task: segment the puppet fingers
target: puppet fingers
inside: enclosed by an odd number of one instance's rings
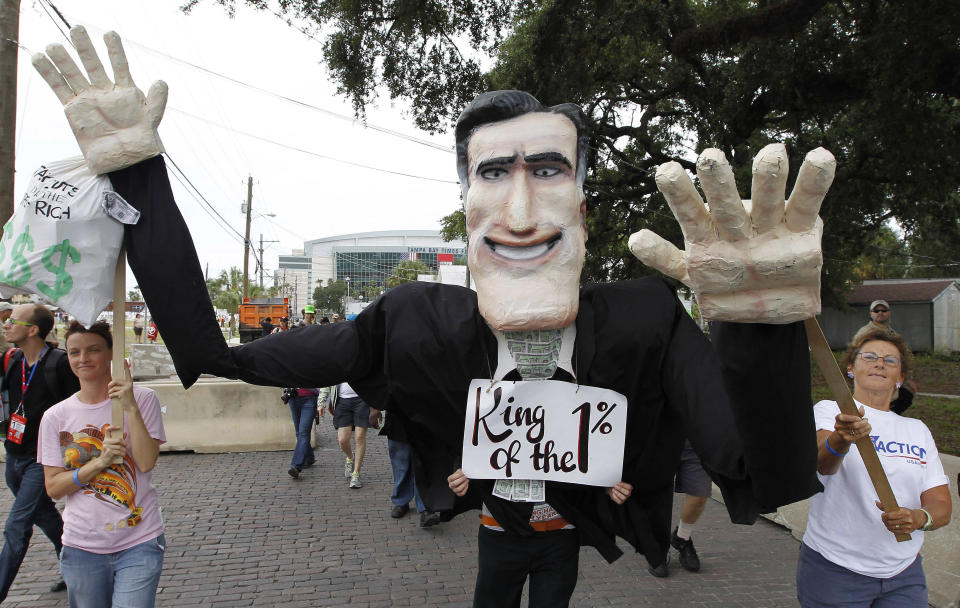
[[[675,161],[660,165],[657,169],[655,178],[658,188],[664,195],[680,226],[686,241],[691,242],[703,242],[715,239],[715,233],[709,216],[701,198],[689,177],[681,165]]]
[[[792,192],[787,204],[785,214],[785,221],[788,228],[793,232],[801,233],[806,232],[814,227],[821,204],[834,178],[836,167],[836,160],[830,152],[821,147],[809,152],[806,156],[800,169]]]
[[[690,286],[690,281],[687,269],[686,254],[652,231],[645,229],[631,235],[628,245],[632,253],[645,264]]]
[[[131,87],[135,86],[129,71],[129,67],[122,44],[120,36],[115,31],[110,31],[104,34],[104,39],[112,67],[116,84],[120,87]]]
[[[723,152],[718,149],[711,148],[704,151],[697,160],[697,174],[710,208],[710,213],[719,235],[724,240],[733,242],[749,238],[750,234],[749,220],[738,192],[732,170]]]
[[[89,88],[89,83],[81,73],[76,64],[62,45],[56,44],[51,44],[46,47],[46,53],[53,62],[70,88],[77,94]]]
[[[70,36],[76,48],[79,57],[87,73],[91,84],[95,87],[103,89],[113,86],[109,79],[85,28],[79,25],[74,27],[70,31]]]
[[[753,175],[751,195],[752,203],[751,217],[758,234],[762,234],[772,229],[782,221],[784,213],[784,204],[786,183],[789,172],[787,152],[783,144],[778,143],[765,146],[756,156],[753,163]]]
[[[150,88],[146,97],[148,119],[154,129],[158,126],[164,113],[168,95],[168,85],[163,81],[156,81]]]
[[[54,66],[48,57],[41,53],[35,53],[32,57],[31,62],[37,71],[47,83],[56,95],[61,104],[65,105],[74,98],[74,94],[60,73]]]

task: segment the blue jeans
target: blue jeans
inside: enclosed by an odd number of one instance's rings
[[[64,545],[61,557],[61,572],[67,585],[69,607],[74,608],[98,608],[111,606],[115,608],[153,608],[163,564],[163,557],[166,545],[165,536],[161,535],[117,553],[99,554]]]
[[[830,561],[806,545],[801,544],[797,572],[797,594],[802,608],[928,608],[928,594],[922,564],[922,558],[918,555],[915,561],[899,574],[889,578],[875,578],[856,573]]]
[[[37,525],[51,541],[59,556],[62,546],[61,541],[63,526],[61,515],[45,491],[43,467],[32,456],[12,454],[8,452],[5,473],[6,484],[15,497],[4,528],[4,544],[0,557],[0,603],[5,599],[26,554],[33,531],[33,526]]]
[[[290,399],[289,404],[297,439],[297,443],[292,457],[291,466],[300,467],[315,461],[314,451],[310,444],[310,435],[317,411],[317,395],[300,397],[296,396]]]
[[[415,498],[418,513],[426,510],[417,490],[411,463],[411,448],[409,443],[388,439],[388,452],[393,472],[394,488],[391,498],[393,504],[399,506],[409,504],[411,498]]]

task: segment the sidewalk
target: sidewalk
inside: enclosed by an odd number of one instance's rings
[[[470,513],[426,531],[419,528],[415,514],[398,521],[389,517],[392,480],[384,437],[370,437],[360,490],[348,490],[342,460],[328,416],[322,420],[317,464],[295,482],[286,473],[291,452],[244,453],[207,455],[163,453],[153,474],[164,509],[168,546],[157,606],[354,606],[470,606],[475,577],[477,518]],[[731,607],[796,606],[794,582],[798,544],[785,529],[761,519],[755,526],[733,526],[720,503],[710,502],[694,536],[704,567],[695,575],[680,569],[674,550],[669,579],[655,579],[646,572],[646,561],[632,551],[608,566],[594,549],[581,550],[579,581],[572,606]],[[58,569],[49,541],[37,529],[25,562],[4,607],[66,606],[66,593],[47,593]],[[0,515],[7,513],[13,498],[7,490],[0,491]]]

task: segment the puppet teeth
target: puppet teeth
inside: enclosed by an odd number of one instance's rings
[[[494,253],[508,259],[519,261],[534,259],[547,253],[560,239],[562,235],[558,233],[544,242],[528,246],[512,246],[501,243],[485,238],[486,243]]]
[[[521,247],[517,247],[500,244],[494,244],[492,247],[493,251],[505,258],[513,260],[529,260],[540,256],[546,253],[549,249],[550,245],[546,243],[542,243],[537,245]]]

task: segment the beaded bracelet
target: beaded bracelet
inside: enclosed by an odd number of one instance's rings
[[[826,448],[830,453],[839,458],[842,458],[846,455],[844,454],[839,453],[832,448],[829,443],[828,438],[825,438],[824,444]]]
[[[78,473],[79,475],[79,468],[75,468],[73,472],[73,476],[72,477],[75,484],[79,486],[83,487],[84,483],[83,485],[79,480]]]

